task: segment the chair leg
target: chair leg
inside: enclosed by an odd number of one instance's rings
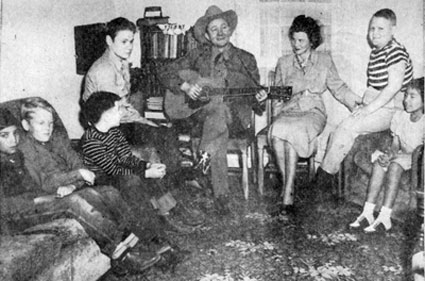
[[[260,146],[258,146],[258,162],[257,166],[258,170],[257,177],[258,175],[258,190],[260,195],[263,196],[264,190],[264,151],[265,151],[264,147]]]
[[[257,162],[257,146],[256,142],[253,142],[250,146],[251,161],[252,178],[254,184],[256,184],[258,183],[257,172],[257,166],[256,168]]]
[[[337,196],[340,198],[344,198],[344,177],[344,162],[342,162],[340,166],[340,169],[338,173],[338,181],[337,192]]]
[[[308,160],[308,174],[309,182],[312,182],[314,180],[315,176],[315,165],[314,156],[311,156]]]
[[[247,154],[248,148],[244,149],[246,150],[242,150],[242,185],[245,199],[248,200],[249,192],[248,172],[248,159]]]

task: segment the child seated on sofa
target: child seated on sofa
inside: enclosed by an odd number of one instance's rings
[[[98,244],[103,252],[111,258],[114,269],[119,269],[119,273],[131,273],[138,274],[157,263],[161,258],[162,249],[158,252],[149,250],[147,245],[140,245],[138,236],[129,230],[133,225],[131,210],[122,198],[117,190],[109,186],[98,186],[90,188],[86,185],[93,185],[95,178],[95,174],[84,167],[78,155],[70,146],[69,139],[61,134],[54,134],[53,108],[45,100],[38,98],[29,98],[24,101],[21,108],[22,127],[26,132],[16,151],[19,137],[16,133],[17,122],[4,120],[13,120],[11,115],[6,111],[2,111],[3,128],[0,135],[2,162],[2,172],[7,171],[7,177],[2,177],[1,184],[5,201],[16,202],[16,196],[24,197],[25,209],[18,206],[4,210],[3,214],[15,210],[19,215],[15,217],[26,222],[40,223],[40,219],[44,220],[59,216],[74,218],[82,224],[86,231]],[[34,184],[28,184],[29,179],[24,181],[19,178],[26,179],[29,174]],[[15,179],[15,182],[5,182],[9,178]]]
[[[82,138],[82,146],[84,157],[84,164],[96,173],[98,179],[106,183],[114,182],[126,198],[131,201],[140,200],[148,201],[152,195],[165,192],[158,181],[166,175],[166,165],[159,163],[150,163],[143,160],[132,154],[130,146],[122,133],[118,128],[121,118],[119,109],[120,101],[120,97],[114,93],[106,92],[96,92],[91,95],[83,106],[83,114],[90,125],[86,130]],[[157,200],[152,200],[154,207],[158,208],[161,216],[173,229],[182,232],[192,231],[191,227],[202,224],[204,219],[200,213],[194,210],[189,210],[176,202],[170,193],[166,193]],[[174,212],[180,216],[178,221],[175,219]],[[145,179],[152,179],[150,182]]]
[[[418,146],[424,143],[424,127],[425,123],[424,112],[424,78],[414,80],[408,84],[404,99],[404,111],[397,111],[392,119],[390,129],[393,135],[393,139],[391,147],[389,151],[376,151],[372,154],[371,161],[373,164],[372,175],[369,182],[366,201],[362,212],[350,226],[353,228],[359,228],[362,222],[367,221],[369,225],[364,230],[366,233],[375,232],[378,226],[383,225],[384,229],[388,231],[392,227],[391,220],[391,214],[399,188],[399,184],[403,171],[411,169],[412,161],[412,152]],[[384,200],[378,217],[375,219],[373,214],[380,191],[384,189]]]

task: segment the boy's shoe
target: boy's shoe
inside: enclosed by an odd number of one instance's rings
[[[168,227],[168,230],[173,232],[177,234],[181,234],[183,235],[193,233],[195,230],[195,228],[187,225],[179,221],[169,214],[167,215],[162,215],[161,217],[162,219]]]
[[[202,174],[207,175],[210,167],[211,157],[211,155],[205,151],[200,150],[199,153],[198,159],[199,159],[197,164],[195,165],[194,169],[202,172]]]
[[[140,251],[153,252],[159,255],[166,252],[167,251],[171,250],[173,246],[170,244],[168,240],[162,237],[158,236],[153,236],[142,243],[138,243],[135,247],[134,250],[136,251]]]
[[[191,187],[194,188],[198,190],[202,190],[205,188],[199,183],[200,182],[196,179],[185,180],[185,184],[187,187]]]
[[[170,214],[179,218],[182,223],[189,226],[197,226],[201,225],[205,223],[205,216],[199,211],[192,208],[189,208],[184,206],[180,202],[177,206],[170,211]]]
[[[161,257],[160,261],[154,265],[163,271],[163,272],[168,271],[174,272],[176,266],[181,263],[185,261],[190,256],[190,252],[186,250],[181,249],[178,247],[172,247],[171,249],[161,254]]]
[[[122,242],[120,242],[114,251],[112,255],[112,259],[117,259],[124,254],[124,252],[128,249],[132,248],[136,245],[139,240],[139,239],[134,233],[130,233]]]
[[[117,275],[134,274],[140,274],[160,261],[161,256],[155,253],[130,251],[127,252],[121,257],[117,259],[112,259],[112,268],[113,272]]]

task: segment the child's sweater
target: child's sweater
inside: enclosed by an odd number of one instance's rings
[[[84,163],[87,168],[99,175],[99,174],[114,175],[124,175],[137,174],[143,178],[146,167],[146,163],[132,154],[130,146],[122,132],[117,128],[113,128],[106,133],[100,132],[94,127],[89,127],[85,132],[82,138],[82,146],[84,157]]]

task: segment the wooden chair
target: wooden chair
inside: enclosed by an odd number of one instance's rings
[[[274,157],[270,143],[269,136],[269,125],[272,124],[274,114],[272,101],[269,98],[266,103],[266,110],[267,126],[257,134],[256,138],[256,142],[258,153],[257,173],[258,177],[258,186],[259,194],[262,195],[264,194],[264,179],[266,173],[279,173],[279,170],[274,160]],[[315,152],[310,158],[300,158],[299,163],[299,167],[307,166],[308,172],[308,176],[310,181],[314,179],[315,174],[314,157]],[[271,70],[268,74],[268,86],[274,86],[275,72]],[[265,153],[267,153],[269,159],[269,163],[265,166],[264,161]]]

